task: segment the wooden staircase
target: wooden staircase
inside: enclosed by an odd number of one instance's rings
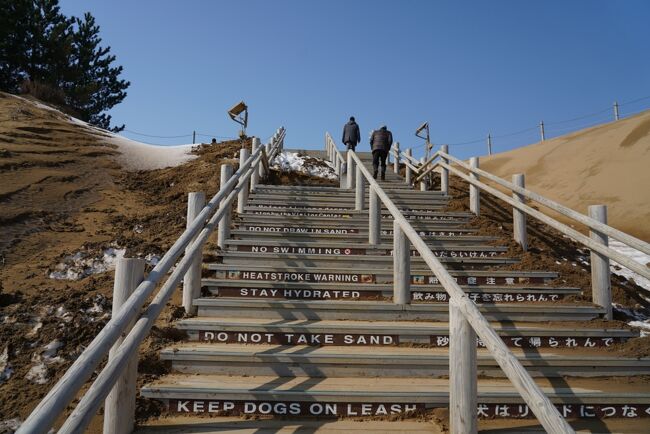
[[[447,293],[414,249],[411,260],[411,304],[393,304],[392,224],[390,214],[383,215],[382,244],[368,245],[368,211],[354,211],[354,192],[332,187],[258,185],[238,220],[224,251],[214,252],[221,261],[204,264],[203,297],[196,299],[197,316],[176,321],[175,327],[185,332],[188,339],[162,350],[160,357],[170,364],[172,373],[142,388],[141,395],[164,402],[169,412],[168,423],[141,427],[142,432],[267,432],[321,432],[439,432],[440,427],[411,417],[449,404],[449,335]],[[650,391],[645,384],[618,378],[650,374],[650,359],[626,359],[604,349],[639,335],[635,331],[617,328],[599,319],[605,311],[599,306],[572,303],[565,298],[580,293],[580,289],[549,284],[558,274],[544,270],[508,271],[498,267],[519,262],[517,257],[506,257],[506,247],[494,246],[494,238],[476,235],[476,228],[468,227],[471,214],[444,211],[449,197],[436,192],[412,190],[390,170],[381,185],[503,339],[565,417],[578,424],[610,418],[630,421],[622,427],[650,433]],[[533,418],[532,413],[478,339],[478,413],[481,420]],[[338,417],[360,418],[366,422],[335,421]],[[257,422],[232,419],[241,416],[263,418]],[[369,168],[370,154],[357,154]],[[192,416],[215,416],[197,423]]]

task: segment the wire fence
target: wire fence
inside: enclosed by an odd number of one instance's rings
[[[123,132],[140,137],[168,140],[173,140],[177,142],[181,139],[186,139],[188,140],[182,144],[188,144],[191,140],[191,144],[200,143],[202,142],[196,138],[202,138],[226,140],[234,140],[238,137],[227,136],[195,131],[187,134],[169,135],[157,135],[140,132],[128,129],[124,129]],[[138,141],[148,144],[158,145],[161,143],[152,143],[138,139]]]
[[[613,106],[591,113],[568,119],[549,122],[540,122],[540,124],[509,133],[497,134],[487,134],[483,137],[465,141],[455,142],[435,141],[440,144],[446,144],[452,147],[459,147],[484,143],[489,147],[490,153],[495,144],[493,140],[517,137],[517,142],[521,143],[522,139],[536,137],[543,140],[572,132],[628,117],[648,109],[647,101],[650,100],[650,95],[619,103],[615,102]],[[498,141],[498,146],[503,146],[514,143],[511,141]],[[426,142],[411,148],[414,151],[424,147]],[[627,110],[621,111],[624,106]]]

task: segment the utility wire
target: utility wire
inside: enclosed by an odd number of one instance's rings
[[[603,113],[612,111],[611,110],[611,108],[608,108],[594,113],[582,116],[571,119],[560,121],[545,123],[545,125],[555,125],[568,123],[597,116]]]
[[[631,104],[644,100],[650,99],[650,96],[645,96],[647,97],[643,97],[633,100],[621,103],[618,105],[621,106]]]
[[[157,138],[169,139],[176,138],[191,137],[192,135],[193,134],[189,134],[174,136],[163,136],[151,135],[137,132],[130,130],[125,129],[122,131],[130,132],[128,133],[139,135],[144,137]]]

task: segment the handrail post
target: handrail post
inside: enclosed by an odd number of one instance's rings
[[[339,177],[339,188],[344,189],[348,188],[347,187],[347,163],[342,163],[340,164]]]
[[[524,212],[513,207],[513,238],[521,247],[524,252],[528,250],[526,220],[526,215]],[[519,187],[525,188],[525,178],[524,174],[514,174],[512,177],[512,183]],[[517,193],[513,191],[513,199],[521,203],[525,203],[525,197],[521,194]]]
[[[477,360],[476,356],[477,336],[470,323],[464,316],[455,299],[453,297],[449,303],[449,387],[450,393],[449,416],[451,433],[477,433]]]
[[[470,183],[469,190],[470,211],[477,216],[481,215],[480,214],[480,192],[479,188]],[[478,157],[471,157],[470,160],[470,168],[479,168],[479,161]],[[479,180],[479,176],[471,171],[469,175],[471,179],[475,180]]]
[[[238,194],[237,207],[237,213],[240,214],[244,213],[244,209],[247,204],[249,196],[249,185],[250,179],[245,183],[240,190]],[[242,148],[240,151],[240,159],[239,163],[240,167],[244,164],[249,157],[249,152],[247,148]]]
[[[365,180],[362,171],[357,168],[356,173],[355,196],[355,211],[362,211],[365,207]]]
[[[399,174],[400,156],[399,151],[400,153],[399,142],[395,142],[395,156],[393,165],[393,169],[395,174]]]
[[[201,280],[201,272],[202,256],[201,252],[197,252],[191,266],[186,273],[184,277],[183,284],[182,303],[186,313],[191,314],[196,313],[196,309],[193,305],[193,300],[200,296]],[[206,197],[204,192],[190,192],[188,196],[188,202],[186,226],[188,229],[205,206]],[[192,254],[188,246],[185,251],[185,255]]]
[[[393,243],[394,275],[394,286],[393,303],[398,304],[410,304],[411,299],[410,290],[410,248],[409,241],[397,220],[393,221]]]
[[[423,191],[427,191],[428,187],[427,185],[427,181],[426,177],[422,177],[420,181],[420,190]],[[422,168],[423,173],[426,169],[424,166],[424,165],[426,161],[425,157],[421,157],[420,161]]]
[[[369,193],[369,245],[378,245],[381,241],[381,202],[374,186],[370,184]]]
[[[443,167],[441,170],[441,185],[440,189],[441,193],[448,195],[449,179],[449,170]],[[443,153],[448,154],[448,145],[442,145],[441,150]],[[441,156],[442,163],[449,164],[449,160]]]
[[[231,203],[227,204],[222,204],[220,208],[225,206],[228,209],[219,222],[218,227],[218,235],[217,244],[220,249],[224,250],[226,246],[226,240],[230,238],[231,212]],[[232,166],[227,164],[221,165],[220,181],[220,185],[223,186],[228,182],[233,173]]]
[[[253,168],[252,174],[250,178],[250,192],[254,192],[256,187],[259,182],[259,172],[257,169]],[[260,139],[256,137],[252,138],[251,150],[251,154],[255,154],[256,150],[259,148],[260,144]]]
[[[407,163],[406,167],[405,178],[406,184],[411,185],[412,179],[412,171]],[[412,151],[409,147],[406,151],[406,155],[410,157],[412,156]],[[410,159],[406,159],[408,164],[412,163]]]
[[[132,356],[123,372],[117,379],[113,387],[105,400],[105,407],[103,429],[103,434],[119,434],[132,432],[134,426],[135,414],[136,388],[138,357],[137,352]],[[127,258],[120,258],[116,265],[113,296],[112,315],[116,314],[144,278],[144,271],[145,261],[141,259]],[[112,347],[109,353],[109,362],[115,353],[122,343],[124,337],[119,337]],[[133,320],[124,331],[124,335],[128,334],[133,325]]]
[[[605,319],[613,319],[611,288],[611,280],[609,262],[609,258],[599,253],[592,250],[590,255],[591,265],[592,294],[593,302],[598,305],[606,309]],[[607,224],[607,205],[593,205],[588,207],[588,213],[590,217],[604,224]],[[590,228],[590,239],[607,247],[608,245],[608,235]]]
[[[265,151],[267,159],[267,166],[271,166],[271,156],[272,144],[276,141],[275,137],[273,140],[265,144]],[[262,179],[268,180],[268,176],[271,174],[265,170],[265,166],[262,162],[259,166]],[[264,158],[264,156],[261,157]]]
[[[356,173],[355,163],[351,153],[355,151],[348,150],[347,155],[347,188],[352,190],[355,186],[355,171]]]

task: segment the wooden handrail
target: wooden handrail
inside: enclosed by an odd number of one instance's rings
[[[485,318],[475,303],[471,301],[422,239],[409,223],[365,167],[354,151],[349,151],[357,166],[367,181],[394,218],[394,221],[403,231],[449,295],[452,301],[459,309],[488,349],[506,375],[545,429],[551,433],[573,433],[574,431],[539,387]]]
[[[473,178],[454,167],[445,163],[440,162],[436,164],[449,170],[471,184],[487,192],[531,216],[550,226],[589,248],[613,260],[646,278],[650,279],[650,269],[628,257],[602,244],[595,242],[588,237],[560,222],[531,207],[513,199],[495,188],[488,186],[480,181]],[[517,187],[517,190],[527,190]],[[444,158],[450,158],[446,154]],[[585,216],[588,220],[592,219]]]
[[[584,224],[590,228],[597,230],[634,248],[642,252],[650,255],[650,244],[585,215],[571,209],[525,188],[520,187],[497,176],[478,168],[474,169],[470,167],[467,163],[448,154],[439,151],[441,155],[468,170],[492,181],[542,205],[572,219]]]
[[[116,379],[126,366],[126,361],[141,342],[189,267],[194,257],[212,232],[216,224],[225,214],[229,205],[260,163],[263,147],[259,147],[221,188],[177,240],[119,310],[109,321],[61,378],[41,401],[22,425],[17,429],[17,434],[46,433],[76,395],[117,340],[140,313],[143,306],[158,284],[168,273],[185,250],[185,255],[120,346],[115,357],[109,361],[77,407],[70,416],[60,432],[82,432],[112,387]],[[281,146],[284,135],[280,134],[279,138],[274,144],[274,149]],[[123,350],[128,344],[130,351]]]

